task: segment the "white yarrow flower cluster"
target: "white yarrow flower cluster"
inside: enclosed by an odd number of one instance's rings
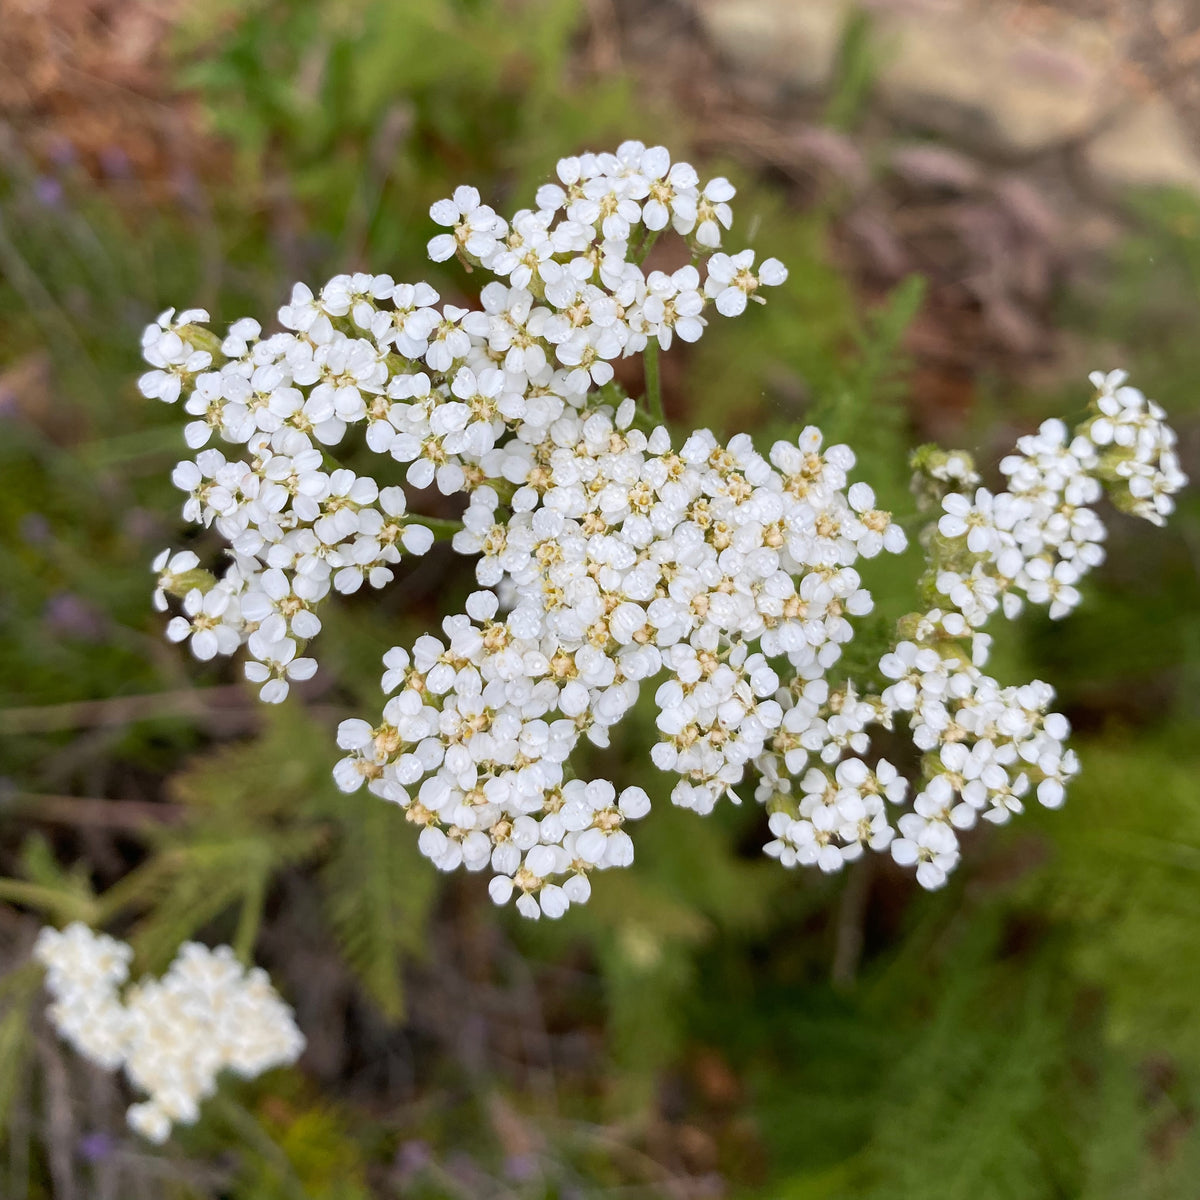
[[[722,447],[708,431],[697,432],[676,452],[662,427],[646,435],[599,408],[562,416],[534,455],[548,467],[528,509],[500,518],[496,491],[477,490],[455,547],[475,555],[481,590],[469,597],[466,613],[445,618],[442,639],[427,636],[388,655],[383,722],[344,721],[338,740],[349,753],[334,775],[347,791],[366,784],[421,826],[420,847],[441,869],[491,870],[493,899],[517,895],[521,912],[556,916],[590,892],[586,877],[593,869],[629,864],[633,847],[619,827],[649,810],[641,787],[616,795],[611,782],[569,780],[565,767],[581,737],[607,746],[610,728],[628,714],[650,678],[667,676],[654,693],[660,739],[651,755],[656,766],[677,775],[672,801],[706,814],[742,780],[784,718],[779,676],[768,656],[800,678],[818,678],[837,661],[853,630],[846,616],[865,614],[872,603],[853,564],[861,557],[903,549],[904,538],[866,491],[845,490],[854,455],[843,445],[822,450],[819,432],[805,429],[798,444],[779,442],[764,459],[741,434]],[[500,616],[498,593],[509,597],[508,612]]]
[[[431,285],[398,283],[386,275],[338,275],[316,293],[299,283],[278,315],[282,331],[267,336],[253,319],[237,320],[222,340],[202,327],[205,311],[164,312],[143,336],[143,353],[153,368],[139,382],[144,395],[182,404],[192,419],[184,433],[196,456],[178,464],[172,479],[186,495],[184,518],[216,529],[229,543],[231,561],[221,576],[180,596],[184,607],[167,632],[203,659],[249,649],[246,673],[269,703],[285,699],[291,682],[311,677],[317,662],[301,653],[321,627],[314,609],[330,594],[386,585],[404,554],[424,554],[435,540],[429,526],[407,513],[405,492],[335,464],[332,449],[348,444],[350,427],[363,426],[367,449],[405,464],[407,484],[451,495],[496,483],[528,486],[536,447],[564,414],[586,408],[588,389],[611,381],[613,359],[702,335],[708,304],[731,316],[761,287],[781,284],[787,273],[776,259],[753,268],[754,253],[711,254],[730,219],[731,184],[717,179],[702,187],[688,164],[671,164],[666,151],[629,141],[615,154],[587,155],[558,164],[562,185],[540,190],[537,209],[518,212],[509,225],[466,186],[431,207],[433,220],[452,229],[429,242],[434,261],[457,256],[500,277],[482,291],[480,312],[444,305]],[[632,258],[635,237],[649,238],[669,222],[709,265],[704,282],[695,266],[647,275]],[[209,445],[215,438],[236,448],[233,454]]]
[[[1061,420],[1046,420],[1036,433],[1018,439],[1017,451],[999,463],[1010,489],[995,494],[986,489],[946,494],[930,541],[926,589],[938,606],[901,621],[902,640],[878,664],[887,683],[879,699],[881,719],[889,728],[901,717],[907,720],[915,746],[923,753],[921,789],[913,799],[913,811],[900,817],[890,851],[897,863],[916,866],[918,879],[926,887],[939,887],[960,859],[959,832],[973,827],[979,817],[999,825],[1020,812],[1028,795],[1050,809],[1063,805],[1066,784],[1080,770],[1076,754],[1065,745],[1070,725],[1063,715],[1050,711],[1054,690],[1042,681],[1006,688],[984,672],[991,638],[980,630],[997,609],[1012,619],[1029,603],[1045,606],[1051,619],[1062,619],[1080,603],[1079,582],[1104,558],[1105,527],[1093,506],[1106,491],[1119,508],[1159,525],[1173,509],[1173,496],[1187,483],[1174,452],[1175,438],[1162,409],[1126,383],[1124,371],[1090,376],[1097,390],[1089,418],[1072,434]],[[927,483],[978,482],[968,456],[918,452],[913,461]]]
[[[1085,430],[1085,435],[1096,448],[1099,474],[1109,486],[1114,502],[1134,515],[1161,526],[1174,510],[1174,496],[1188,482],[1179,465],[1175,433],[1167,424],[1164,410],[1139,390],[1126,384],[1127,375],[1123,370],[1107,373],[1095,372],[1090,378],[1099,393],[1094,404],[1098,413]]]
[[[297,1059],[306,1044],[291,1014],[261,969],[245,970],[227,945],[212,950],[197,943],[185,943],[162,979],[146,979],[120,992],[127,980],[132,951],[128,945],[75,922],[61,932],[46,926],[38,936],[33,955],[46,969],[46,987],[53,998],[48,1015],[62,1037],[81,1054],[109,1071],[123,1068],[131,1084],[149,1098],[128,1108],[129,1126],[152,1142],[165,1142],[174,1124],[192,1124],[198,1117],[200,1103],[214,1093],[218,1074],[227,1068],[248,1079]]]
[[[203,313],[166,314],[147,331],[146,395],[183,399],[194,456],[175,470],[187,519],[215,528],[229,542],[229,564],[216,580],[185,553],[156,560],[160,590],[183,603],[167,632],[203,659],[248,647],[247,674],[273,702],[317,668],[302,652],[322,627],[316,610],[329,594],[386,585],[402,555],[427,551],[436,521],[409,513],[406,491],[336,462],[333,451],[386,456],[403,467],[406,486],[467,500],[452,548],[474,559],[478,591],[440,629],[384,656],[382,717],[342,722],[335,779],[347,792],[363,786],[407,811],[423,853],[440,868],[488,872],[493,900],[553,918],[589,897],[591,872],[630,864],[634,846],[627,828],[650,808],[644,789],[575,778],[570,763],[581,738],[601,747],[644,694],[654,702],[654,765],[672,776],[671,801],[703,815],[748,783],[770,811],[769,855],[832,872],[871,849],[886,852],[936,888],[959,861],[961,831],[1020,812],[1025,796],[1055,807],[1078,766],[1045,683],[1006,688],[986,674],[988,618],[998,609],[1013,617],[1027,600],[1063,617],[1080,601],[1079,582],[1101,559],[1104,529],[1093,506],[1106,488],[1126,510],[1160,523],[1183,481],[1162,411],[1116,375],[1093,377],[1099,390],[1091,418],[1073,434],[1051,420],[1001,463],[1008,491],[982,489],[970,455],[924,447],[912,458],[919,504],[941,510],[928,544],[927,607],[905,620],[869,687],[838,674],[844,648],[873,604],[859,561],[905,550],[907,538],[865,482],[851,482],[854,453],[810,426],[761,455],[745,433],[722,444],[705,429],[673,441],[654,397],[642,409],[613,382],[616,359],[646,354],[648,384],[658,350],[702,337],[712,313],[735,318],[788,276],[779,260],[719,249],[735,189],[632,140],[613,153],[564,158],[531,207],[502,218],[469,186],[434,204],[430,258],[490,272],[476,310],[443,305],[429,283],[397,284],[389,275],[339,275],[316,293],[298,283],[273,335],[240,320],[222,341],[199,327]],[[906,723],[923,764],[915,787],[871,750],[871,729]],[[641,265],[661,231],[683,237],[693,262],[670,273]]]

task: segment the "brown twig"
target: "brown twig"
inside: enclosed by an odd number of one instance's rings
[[[598,76],[610,76],[620,70],[622,65],[621,35],[618,17],[613,0],[585,0],[589,26],[588,55],[590,68]]]
[[[75,1123],[71,1094],[72,1088],[67,1068],[52,1035],[41,1030],[36,1043],[45,1089],[45,1110],[43,1127],[49,1167],[54,1186],[54,1195],[65,1200],[73,1200],[78,1194],[73,1166],[73,1151],[75,1140]]]
[[[58,824],[136,831],[147,826],[176,823],[184,819],[187,811],[180,805],[158,802],[40,794],[18,792],[0,800],[0,814],[7,808],[14,809],[22,818]]]
[[[0,735],[42,733],[76,729],[119,726],[141,721],[184,716],[206,717],[221,709],[251,707],[245,690],[240,684],[200,689],[183,689],[176,691],[72,702],[61,704],[0,710]]]

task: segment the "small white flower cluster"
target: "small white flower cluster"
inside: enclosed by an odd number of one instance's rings
[[[1091,376],[1098,390],[1091,415],[1072,436],[1060,420],[1047,421],[999,465],[1010,484],[1007,492],[948,493],[942,500],[943,513],[927,539],[929,567],[925,583],[936,607],[901,621],[902,641],[878,663],[887,684],[876,702],[879,722],[889,729],[900,714],[906,716],[915,747],[922,752],[922,788],[897,822],[898,838],[878,830],[873,846],[889,845],[896,862],[917,866],[917,879],[926,887],[939,887],[960,859],[957,832],[974,826],[978,817],[999,825],[1023,810],[1023,797],[1031,793],[1047,808],[1062,806],[1067,782],[1079,771],[1077,756],[1064,745],[1070,728],[1064,715],[1048,711],[1055,692],[1043,681],[1007,688],[983,672],[991,639],[979,630],[997,609],[1010,618],[1019,615],[1025,600],[1048,607],[1050,618],[1062,618],[1081,601],[1077,583],[1103,559],[1104,526],[1092,506],[1107,489],[1117,506],[1159,525],[1173,508],[1172,496],[1187,483],[1174,453],[1175,436],[1161,408],[1124,383],[1124,372]],[[827,848],[840,836],[843,857],[859,854],[859,844],[823,811],[815,851],[811,831],[772,817],[786,850],[830,870],[837,866]],[[916,461],[927,482],[976,481],[967,455],[918,455]],[[831,782],[804,788],[839,800]]]
[[[864,482],[850,483],[854,454],[810,427],[761,456],[745,433],[722,445],[705,429],[672,443],[653,393],[642,410],[613,383],[613,361],[642,352],[652,393],[658,349],[702,337],[709,309],[734,317],[787,275],[779,261],[717,250],[734,189],[635,141],[615,152],[564,159],[531,207],[505,221],[468,186],[434,205],[430,257],[490,271],[477,312],[442,304],[432,287],[369,274],[335,277],[316,295],[300,284],[278,316],[285,331],[263,338],[256,322],[240,320],[222,342],[196,325],[202,313],[166,314],[146,334],[145,394],[185,402],[188,444],[201,449],[214,431],[246,452],[234,461],[209,448],[176,469],[187,516],[224,534],[233,560],[218,583],[187,553],[159,556],[157,601],[183,599],[167,631],[204,659],[249,644],[248,675],[275,701],[316,666],[298,652],[321,628],[314,608],[328,593],[386,584],[401,553],[428,550],[433,520],[409,515],[404,491],[337,465],[329,453],[359,424],[358,447],[403,463],[407,485],[468,497],[453,549],[476,559],[477,590],[441,630],[385,656],[383,719],[343,721],[335,780],[347,792],[365,784],[420,826],[419,847],[440,869],[490,870],[490,895],[530,916],[558,916],[590,895],[590,872],[632,862],[627,824],[649,811],[645,790],[574,778],[569,761],[582,737],[601,747],[654,680],[655,766],[676,776],[671,801],[704,815],[754,773],[757,798],[771,809],[769,855],[833,872],[868,849],[886,851],[936,888],[959,859],[958,831],[1019,812],[1026,794],[1055,807],[1077,766],[1047,684],[1007,688],[983,673],[990,639],[980,629],[996,609],[1014,617],[1026,599],[1061,617],[1079,601],[1078,582],[1101,558],[1104,529],[1092,506],[1106,487],[1126,510],[1160,522],[1183,481],[1161,410],[1116,375],[1100,376],[1092,418],[1073,435],[1051,420],[1001,464],[1009,491],[981,489],[970,455],[924,447],[913,456],[917,501],[942,512],[927,545],[926,609],[902,621],[897,644],[879,663],[878,695],[835,673],[856,618],[872,611],[858,560],[904,550],[907,539]],[[870,730],[904,719],[924,760],[915,796],[893,763],[870,757]],[[686,240],[693,262],[669,274],[641,267],[658,234],[669,227]]]
[[[890,842],[891,855],[900,865],[916,865],[918,881],[925,887],[939,887],[959,860],[958,832],[973,827],[979,816],[998,825],[1023,810],[1022,799],[1034,785],[1037,799],[1048,808],[1062,805],[1065,784],[1078,770],[1077,757],[1063,745],[1070,729],[1064,716],[1046,711],[1055,693],[1039,680],[1020,687],[1003,687],[962,654],[962,638],[970,637],[961,614],[934,610],[915,623],[912,640],[903,641],[880,661],[880,672],[891,682],[880,698],[881,719],[889,725],[897,714],[906,714],[915,746],[923,752],[921,791],[913,798],[912,810],[898,817],[898,837]],[[986,641],[974,638],[976,662],[985,660]]]
[[[981,818],[999,825],[1021,810],[1027,793],[1051,809],[1063,804],[1065,785],[1078,770],[1077,756],[1064,745],[1070,726],[1063,715],[1048,711],[1054,690],[1041,681],[1007,689],[984,672],[991,638],[979,630],[998,608],[1009,618],[1019,614],[1024,600],[1048,606],[1052,619],[1066,615],[1081,599],[1076,583],[1103,558],[1104,527],[1091,505],[1101,498],[1105,482],[1125,509],[1159,524],[1171,508],[1171,497],[1185,482],[1172,449],[1175,439],[1160,409],[1116,374],[1091,377],[1099,391],[1092,416],[1072,438],[1062,421],[1047,421],[1000,464],[1011,490],[995,494],[984,488],[941,496],[942,514],[926,543],[930,562],[925,585],[936,607],[901,621],[901,640],[878,663],[885,684],[880,695],[859,700],[851,683],[831,694],[822,680],[789,688],[782,726],[759,761],[759,799],[773,807],[767,852],[787,865],[812,864],[831,872],[871,849],[889,849],[897,864],[916,867],[918,881],[927,888],[940,887],[960,859],[959,834]],[[867,768],[868,725],[891,729],[901,715],[907,720],[915,748],[923,754],[920,789],[893,827],[882,801],[903,802],[907,783],[885,759]],[[969,455],[924,448],[914,456],[914,491],[921,500],[940,495],[941,485],[978,483]],[[792,785],[814,754],[821,759],[799,778],[799,798]]]
[[[291,1014],[261,969],[244,970],[227,945],[213,950],[196,943],[185,943],[162,979],[146,979],[119,993],[127,980],[133,951],[128,945],[75,922],[62,931],[43,927],[35,944],[34,958],[46,968],[46,986],[53,999],[48,1012],[60,1035],[82,1055],[109,1071],[123,1068],[131,1084],[150,1099],[130,1106],[127,1116],[131,1128],[154,1143],[165,1142],[174,1123],[191,1124],[198,1118],[200,1103],[215,1092],[218,1073],[227,1068],[248,1079],[297,1059],[306,1044]]]
[[[938,531],[949,544],[939,556],[946,564],[932,576],[936,593],[976,628],[1000,605],[1010,618],[1019,614],[1024,600],[1048,607],[1050,618],[1065,617],[1081,600],[1077,585],[1088,571],[1103,561],[1104,526],[1092,507],[1107,490],[1115,505],[1136,516],[1162,526],[1174,507],[1173,496],[1187,483],[1174,450],[1176,438],[1161,407],[1125,383],[1124,371],[1090,377],[1098,391],[1091,416],[1072,436],[1061,420],[1046,420],[1037,433],[1018,440],[1017,453],[1003,459],[999,467],[1009,480],[1009,490],[995,494],[980,487],[972,497],[956,491],[945,496]]]
[[[458,256],[507,280],[483,288],[480,312],[444,305],[428,283],[398,284],[388,275],[339,275],[315,295],[301,283],[278,315],[284,331],[264,337],[256,320],[238,320],[223,341],[202,327],[204,310],[165,311],[143,336],[143,354],[153,368],[139,380],[143,395],[182,403],[193,419],[184,432],[197,458],[179,463],[172,479],[187,495],[184,518],[217,529],[230,544],[232,561],[220,580],[197,578],[167,632],[204,660],[248,646],[247,674],[270,703],[284,699],[291,681],[310,678],[317,663],[299,653],[322,626],[314,607],[329,594],[385,585],[402,553],[426,553],[435,538],[430,528],[408,517],[404,492],[334,464],[329,449],[342,443],[350,426],[363,425],[368,449],[407,465],[406,482],[450,495],[492,484],[521,487],[520,506],[536,497],[534,446],[545,445],[556,420],[586,406],[588,390],[613,379],[612,360],[703,334],[707,305],[726,315],[738,315],[761,286],[782,284],[787,271],[773,258],[754,269],[754,252],[712,253],[730,222],[733,187],[720,177],[702,187],[688,163],[671,163],[665,149],[627,141],[617,152],[562,160],[557,184],[539,189],[536,209],[516,213],[510,227],[467,186],[430,209],[434,220],[454,230],[429,242],[431,258]],[[698,265],[645,274],[638,261],[666,225],[690,239]],[[213,435],[242,449],[240,458],[206,447]]]
[[[198,659],[232,654],[245,643],[254,659],[246,664],[246,676],[262,686],[262,699],[275,703],[287,696],[289,681],[310,678],[317,663],[297,653],[322,627],[314,608],[332,590],[354,592],[365,582],[378,588],[390,581],[402,552],[424,554],[434,542],[430,529],[407,518],[405,492],[330,464],[319,447],[341,438],[347,419],[363,419],[361,387],[369,396],[387,372],[378,354],[368,372],[345,336],[314,346],[286,332],[260,341],[258,323],[239,320],[219,348],[225,360],[218,370],[184,371],[212,354],[192,349],[192,341],[211,337],[193,323],[205,314],[192,310],[173,322],[170,310],[159,318],[157,340],[146,334],[155,358],[165,358],[160,345],[180,342],[190,350],[177,375],[153,370],[140,380],[143,392],[170,400],[186,389],[185,409],[202,417],[186,428],[189,445],[203,447],[215,429],[224,440],[244,446],[250,458],[229,458],[213,447],[176,466],[172,480],[189,496],[183,510],[186,519],[214,527],[230,542],[230,562],[220,579],[214,580],[190,553],[160,555],[153,567],[159,575],[156,603],[169,591],[181,595],[183,613],[170,621],[167,632],[172,641],[189,641]],[[180,594],[181,576],[192,584]],[[306,397],[297,385],[311,385]]]
[[[1187,483],[1176,452],[1176,434],[1167,424],[1164,410],[1139,390],[1126,384],[1127,372],[1115,371],[1107,374],[1096,372],[1089,378],[1099,392],[1095,402],[1097,414],[1083,432],[1097,450],[1096,472],[1105,483],[1114,502],[1125,511],[1161,527],[1174,509],[1174,497]]]
[[[184,339],[192,322],[208,321],[208,312],[199,308],[182,311],[176,319],[173,309],[161,314],[156,324],[147,326],[142,335],[142,355],[152,369],[140,378],[139,387],[144,395],[172,404],[178,400],[184,388],[192,386],[193,381],[212,364],[213,356],[209,350],[201,349]]]

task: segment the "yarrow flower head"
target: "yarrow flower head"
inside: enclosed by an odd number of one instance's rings
[[[40,930],[33,957],[46,968],[46,987],[53,999],[48,1013],[59,1034],[81,1054],[109,1071],[123,1069],[131,1084],[148,1098],[128,1108],[128,1125],[151,1142],[165,1142],[174,1124],[192,1124],[198,1117],[200,1103],[214,1093],[218,1074],[227,1068],[248,1079],[297,1059],[306,1044],[286,1007],[261,969],[245,970],[227,945],[213,950],[197,943],[185,943],[162,979],[145,979],[120,993],[128,978],[132,947],[76,922],[61,932],[49,927]]]
[[[1005,686],[987,674],[989,618],[1035,604],[1062,618],[1081,601],[1081,580],[1103,557],[1104,528],[1093,506],[1105,490],[1128,512],[1160,524],[1184,481],[1162,410],[1116,375],[1098,376],[1091,415],[1076,431],[1049,420],[1000,464],[1008,490],[984,489],[969,454],[923,446],[912,458],[917,503],[930,516],[923,598],[869,678],[847,678],[842,652],[874,604],[862,573],[876,556],[904,552],[907,536],[855,472],[855,453],[808,426],[761,452],[744,432],[723,442],[705,429],[674,438],[660,417],[658,352],[702,337],[712,316],[739,317],[788,278],[780,260],[719,246],[733,219],[734,186],[671,159],[666,149],[628,141],[612,152],[564,158],[529,206],[503,219],[468,185],[432,205],[431,257],[490,274],[475,309],[442,304],[432,286],[370,274],[338,275],[316,292],[298,283],[272,334],[243,319],[221,339],[200,329],[197,313],[166,314],[146,332],[145,394],[184,404],[193,454],[174,470],[186,519],[215,530],[229,544],[225,570],[209,575],[187,553],[155,560],[159,593],[181,603],[166,632],[202,659],[247,649],[246,675],[275,703],[318,669],[307,648],[322,628],[317,609],[333,594],[387,586],[397,565],[443,538],[474,563],[477,590],[434,631],[384,656],[382,712],[341,723],[335,781],[347,792],[363,787],[405,810],[423,853],[439,868],[487,873],[492,900],[555,919],[590,896],[592,873],[631,864],[636,824],[651,807],[646,789],[575,776],[571,762],[582,739],[602,747],[643,697],[654,706],[653,764],[669,776],[671,802],[702,815],[750,790],[769,811],[768,855],[833,873],[869,850],[887,854],[926,887],[939,887],[961,859],[961,835],[978,822],[1005,823],[1031,798],[1056,808],[1078,766],[1048,685]],[[373,454],[400,464],[409,490],[464,497],[461,522],[420,516],[423,503],[362,466]],[[873,730],[907,728],[922,765],[911,782],[872,749]],[[681,237],[693,261],[669,273],[642,265],[660,233]],[[616,384],[613,363],[643,354],[648,391],[642,406]]]

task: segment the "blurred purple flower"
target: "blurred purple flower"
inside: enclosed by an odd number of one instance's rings
[[[122,521],[122,532],[127,536],[139,542],[146,542],[152,539],[159,540],[163,537],[161,519],[153,511],[140,507],[133,507],[127,511]]]
[[[56,593],[48,600],[43,613],[43,619],[52,633],[87,641],[97,641],[103,637],[105,630],[104,616],[89,602],[75,593]]]
[[[56,178],[49,176],[39,176],[34,185],[34,194],[39,204],[45,208],[59,208],[63,199],[63,189],[61,183]]]
[[[186,165],[179,164],[172,173],[172,182],[176,198],[182,208],[189,212],[196,213],[204,209],[204,197],[197,175]]]
[[[533,1178],[537,1173],[538,1168],[536,1155],[526,1153],[510,1155],[504,1162],[504,1173],[507,1178],[515,1182],[526,1182]]]
[[[457,1181],[462,1183],[475,1191],[482,1192],[488,1181],[488,1177],[476,1161],[463,1151],[455,1151],[447,1159],[445,1164],[447,1172]]]
[[[110,1156],[115,1148],[115,1142],[109,1134],[102,1132],[92,1132],[81,1137],[78,1143],[78,1151],[82,1158],[89,1162],[99,1162]]]
[[[100,152],[100,165],[105,175],[114,180],[128,179],[131,174],[131,165],[128,155],[119,145],[107,145]]]
[[[35,546],[45,544],[51,538],[51,525],[43,514],[35,512],[23,514],[18,525],[19,536],[26,544]]]
[[[65,168],[73,166],[78,162],[78,156],[75,145],[67,138],[60,136],[55,136],[50,144],[48,154],[51,162],[58,168]]]
[[[432,1151],[427,1143],[419,1139],[404,1141],[397,1151],[394,1162],[394,1168],[399,1176],[398,1183],[403,1184],[409,1183],[433,1162]]]

